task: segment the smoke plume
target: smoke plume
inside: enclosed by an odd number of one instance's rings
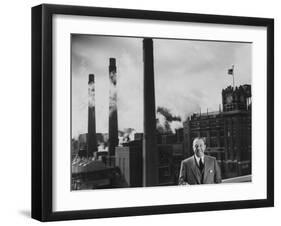
[[[183,127],[183,124],[180,116],[176,116],[171,114],[170,110],[164,107],[157,107],[156,122],[156,128],[159,133],[174,133],[177,131],[175,130]]]

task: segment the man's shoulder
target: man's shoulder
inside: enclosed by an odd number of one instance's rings
[[[183,164],[187,164],[193,161],[194,160],[194,156],[192,156],[183,160],[182,161]]]
[[[205,161],[211,163],[211,162],[214,163],[217,161],[215,157],[205,155]]]
[[[206,159],[213,160],[213,161],[217,159],[216,158],[208,155],[205,155],[205,157]]]

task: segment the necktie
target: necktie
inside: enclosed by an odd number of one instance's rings
[[[199,165],[200,170],[202,171],[204,167],[204,165],[202,159],[203,158],[200,158]]]

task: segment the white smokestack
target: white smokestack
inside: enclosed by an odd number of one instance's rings
[[[95,90],[94,75],[92,74],[89,75],[88,90],[88,107],[95,107]]]

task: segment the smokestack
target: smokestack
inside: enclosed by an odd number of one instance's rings
[[[115,153],[115,147],[118,146],[118,129],[117,108],[117,90],[116,86],[117,82],[116,67],[116,59],[114,58],[110,58],[109,61],[109,78],[110,82],[109,105],[109,141],[108,139],[109,155],[114,157]]]
[[[143,186],[153,186],[158,185],[158,155],[156,139],[156,120],[155,109],[154,76],[154,70],[153,47],[153,42],[151,38],[143,38],[143,53],[144,75],[144,129],[143,148],[144,146],[143,153]]]
[[[97,145],[96,130],[95,111],[95,83],[94,74],[89,74],[88,91],[88,127],[87,142],[88,146],[87,155],[88,157],[92,157],[95,151],[96,152],[97,150]]]

